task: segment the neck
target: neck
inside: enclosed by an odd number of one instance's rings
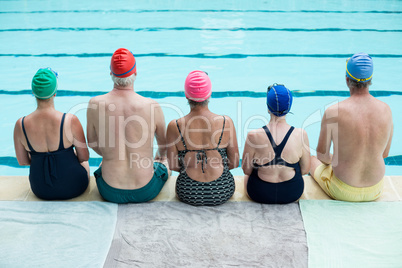
[[[37,110],[43,110],[50,109],[54,110],[55,109],[54,104],[53,96],[51,99],[45,100],[37,100]]]
[[[274,116],[276,115],[271,114],[271,116],[269,124],[276,124],[274,125],[281,124],[287,124],[286,119],[286,115],[280,117]]]
[[[200,113],[209,112],[209,110],[208,105],[204,106],[198,106],[191,108],[191,111],[189,112],[193,113],[200,114]]]
[[[365,88],[350,88],[350,96],[365,96],[370,95],[368,87],[363,87]]]
[[[114,84],[114,86],[113,90],[126,91],[134,91],[134,87],[133,84],[128,85],[126,86],[122,86]]]

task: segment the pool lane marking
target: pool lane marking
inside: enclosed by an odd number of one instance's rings
[[[253,57],[256,58],[266,58],[289,57],[296,57],[319,58],[347,58],[351,56],[351,53],[345,54],[289,54],[285,53],[271,54],[241,54],[237,53],[225,54],[200,53],[192,54],[182,54],[160,53],[145,53],[147,54],[136,53],[134,57],[172,57],[195,58],[218,59],[220,58],[225,59],[236,59]],[[113,53],[72,53],[74,54],[66,53],[50,53],[38,54],[16,53],[1,53],[0,57],[73,57],[86,58],[107,57],[111,57]],[[374,58],[402,58],[402,54],[379,54],[371,53],[370,56]]]
[[[20,32],[53,31],[119,31],[128,31],[145,32],[168,31],[275,31],[298,32],[339,32],[343,31],[362,32],[402,32],[402,29],[361,29],[329,28],[316,28],[312,29],[306,28],[279,28],[257,27],[248,27],[220,28],[208,28],[186,27],[149,27],[141,28],[119,27],[104,28],[94,27],[49,27],[47,28],[18,28],[0,29],[0,32]]]
[[[350,95],[349,91],[343,90],[344,91],[327,90],[307,91],[293,90],[291,94],[295,97],[319,97],[328,96],[347,97]],[[217,92],[213,92],[212,95],[213,98],[223,98],[232,97],[237,98],[241,97],[258,98],[266,98],[266,92],[248,91],[221,91]],[[156,99],[161,99],[171,97],[184,97],[184,91],[167,91],[163,92],[149,91],[137,91],[137,93],[145,97],[148,97]],[[65,90],[59,89],[57,92],[58,97],[83,96],[91,97],[108,93],[110,91],[81,91]],[[369,93],[375,97],[384,97],[397,95],[402,96],[402,91],[391,91],[371,90]],[[32,95],[32,91],[28,89],[23,90],[0,90],[0,95]]]
[[[32,14],[55,13],[120,13],[318,13],[353,14],[359,14],[357,13],[366,14],[402,14],[402,11],[394,10],[367,10],[363,11],[353,10],[344,10],[346,11],[338,10],[266,10],[262,9],[258,10],[247,9],[249,10],[235,9],[170,9],[108,9],[96,9],[94,10],[43,10],[23,11],[19,10],[1,11],[0,14]]]

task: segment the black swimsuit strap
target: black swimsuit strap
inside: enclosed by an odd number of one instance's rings
[[[176,122],[176,124],[179,132],[180,134],[181,140],[185,149],[186,151],[187,149],[187,148],[183,137],[179,126],[178,123],[177,119]]]
[[[197,161],[197,165],[200,161],[201,163],[202,171],[204,174],[204,163],[207,164],[207,158],[206,151],[214,150],[218,150],[223,136],[225,125],[225,117],[223,116],[224,121],[223,124],[222,131],[216,148],[204,149],[195,150],[191,150],[187,149],[186,145],[177,120],[176,119],[176,123],[181,139],[181,140],[185,149],[184,151],[187,152],[197,152],[196,157]]]
[[[294,129],[294,128],[292,125],[286,134],[282,141],[279,145],[276,144],[272,136],[272,135],[267,127],[268,126],[263,126],[263,128],[265,131],[270,141],[275,153],[276,157],[280,157],[285,146],[290,136]]]
[[[221,142],[223,136],[225,125],[225,116],[223,116],[224,121],[223,124],[221,135],[219,139],[219,140],[218,144],[216,148],[218,148]]]
[[[24,123],[25,115],[22,119],[22,126],[23,132],[25,136],[27,142],[28,148],[29,148],[31,152],[35,152],[35,151],[32,147],[28,139],[24,125]]]
[[[60,138],[58,150],[60,150],[64,149],[63,136],[63,127],[66,114],[65,112],[62,117],[60,128]]]
[[[266,127],[268,126],[263,126],[264,131],[265,131],[267,136],[270,141],[271,144],[275,151],[276,145],[275,141],[274,141],[272,136],[268,128]]]
[[[293,164],[289,163],[282,159],[281,155],[284,148],[290,136],[294,129],[293,125],[288,131],[281,143],[277,146],[269,130],[265,125],[263,128],[265,131],[271,143],[275,153],[275,157],[270,162],[260,165],[253,162],[253,164],[254,168],[258,168],[264,166],[278,165],[282,165],[294,168],[296,169],[299,164],[300,163],[295,163]]]

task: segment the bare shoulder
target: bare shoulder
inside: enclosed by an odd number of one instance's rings
[[[292,134],[293,135],[302,136],[307,135],[307,133],[304,129],[300,128],[294,128],[294,130]]]
[[[222,121],[224,117],[225,121],[225,127],[227,126],[231,127],[234,126],[233,120],[229,117],[229,116],[225,115],[222,117]]]
[[[255,129],[248,132],[247,136],[247,140],[248,140],[254,144],[259,142],[262,141],[263,141],[263,137],[266,136],[264,129],[260,128],[256,129]]]
[[[156,100],[148,98],[146,98],[149,102],[149,104],[156,108],[161,110],[162,109],[160,105]]]
[[[295,128],[292,134],[293,135],[295,135],[295,138],[300,141],[302,142],[306,142],[308,141],[308,137],[307,133],[304,129],[300,128]]]
[[[18,131],[17,132],[23,131],[22,130],[22,121],[23,117],[22,117],[18,119],[15,124],[14,132]]]
[[[333,118],[337,118],[339,114],[340,109],[346,104],[342,102],[340,102],[335,104],[334,104],[327,108],[324,113],[323,120],[329,120]]]
[[[167,136],[168,140],[174,140],[179,136],[179,132],[176,124],[176,120],[174,119],[169,122],[167,129]]]
[[[160,106],[159,105],[159,104],[156,100],[151,98],[145,97],[137,93],[134,96],[143,103],[146,104],[151,104]]]
[[[345,101],[338,102],[332,105],[327,108],[326,109],[322,117],[321,123],[322,125],[325,124],[338,123],[340,114],[349,113],[350,108],[348,108],[347,100],[343,100]]]
[[[376,99],[375,99],[378,105],[379,110],[380,109],[382,109],[383,112],[388,114],[391,115],[392,113],[390,106],[386,103],[380,100]]]
[[[17,120],[15,125],[18,126],[22,126],[22,121],[23,117],[22,117]]]
[[[168,125],[167,129],[169,130],[167,131],[173,131],[171,130],[177,129],[176,122],[175,118],[174,120],[171,120]]]
[[[89,104],[97,104],[106,97],[104,96],[106,95],[100,95],[93,97],[89,100]]]
[[[67,113],[66,116],[66,120],[69,120],[70,121],[72,126],[78,125],[82,125],[81,124],[77,116],[73,114]]]

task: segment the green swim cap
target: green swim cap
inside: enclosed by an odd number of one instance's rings
[[[48,99],[50,98],[56,93],[57,89],[57,73],[55,72],[50,68],[40,68],[34,76],[32,80],[32,91],[35,96],[39,99]]]

